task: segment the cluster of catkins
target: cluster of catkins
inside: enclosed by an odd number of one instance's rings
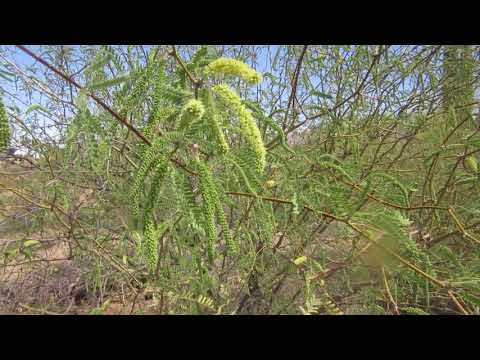
[[[158,242],[153,213],[161,182],[166,171],[168,161],[161,152],[164,144],[161,139],[152,139],[152,146],[144,149],[141,163],[137,170],[131,192],[132,210],[135,217],[140,217],[140,197],[146,177],[151,170],[156,174],[152,182],[150,193],[147,199],[146,208],[143,213],[144,243],[143,248],[150,271],[155,269],[158,259]],[[231,234],[217,188],[210,168],[207,163],[200,158],[199,154],[194,154],[194,163],[198,173],[200,189],[202,200],[203,226],[208,239],[207,248],[210,260],[213,260],[213,251],[217,236],[216,220],[220,224],[227,248],[228,253],[234,255],[238,253],[238,247]],[[246,109],[237,93],[225,84],[219,84],[212,88],[213,92],[238,119],[242,133],[255,159],[256,169],[261,174],[265,168],[266,158],[266,150],[262,140],[260,131],[252,114]],[[223,133],[220,117],[217,113],[211,90],[206,89],[201,92],[201,99],[191,99],[184,104],[179,114],[179,130],[185,129],[201,120],[207,122],[210,126],[221,154],[226,154],[229,150],[229,145]],[[235,59],[220,58],[207,65],[204,70],[205,76],[236,76],[251,84],[261,82],[262,76],[249,66]],[[152,135],[150,130],[147,135]]]
[[[203,201],[203,212],[205,220],[205,229],[209,242],[208,246],[210,257],[213,250],[213,246],[217,239],[215,220],[215,213],[222,228],[223,234],[229,253],[233,255],[238,253],[237,245],[233,239],[230,232],[222,205],[219,198],[218,192],[215,185],[212,174],[208,165],[197,158],[196,163],[198,169],[200,181],[200,185]]]

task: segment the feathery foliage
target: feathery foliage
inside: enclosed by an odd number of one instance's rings
[[[478,89],[478,46],[332,46],[98,46],[44,46],[37,55],[68,76],[60,79],[37,61],[25,71],[1,46],[0,85],[9,113],[0,102],[0,151],[6,151],[11,144],[20,145],[21,156],[1,157],[0,222],[6,241],[0,239],[0,263],[5,274],[19,266],[31,271],[57,266],[60,262],[43,261],[43,240],[67,247],[65,258],[80,270],[81,280],[65,281],[87,288],[84,301],[103,313],[108,312],[108,302],[121,297],[127,312],[237,314],[480,314],[480,257],[479,130],[473,115],[475,93]],[[246,63],[262,65],[262,74]],[[27,304],[26,300],[16,299],[12,304]],[[83,85],[79,90],[68,79]]]

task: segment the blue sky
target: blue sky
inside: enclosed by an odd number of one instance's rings
[[[0,77],[0,88],[3,92],[4,103],[11,108],[8,110],[16,113],[27,123],[34,121],[38,124],[48,125],[51,121],[40,111],[33,111],[29,113],[27,117],[22,117],[30,106],[36,104],[46,107],[46,101],[49,97],[39,91],[31,91],[28,95],[25,90],[18,87],[19,82],[9,81],[6,78]],[[32,74],[30,68],[34,64],[38,71],[35,73],[35,77],[41,81],[44,80],[43,73],[45,70],[50,76],[54,76],[52,72],[48,70],[40,64],[35,64],[35,60],[28,55],[13,46],[0,46],[1,54],[7,59],[18,66],[21,70],[27,74]],[[265,71],[268,63],[266,54],[261,53],[257,60],[257,66],[260,71]],[[9,64],[2,58],[0,58],[0,70],[14,73]],[[25,45],[32,51],[41,56],[41,46],[35,45]],[[49,131],[47,128],[47,133],[52,136],[55,134],[53,130]],[[74,45],[74,51],[79,51],[79,47]],[[15,107],[18,111],[10,107]],[[151,47],[146,46],[147,50]]]
[[[44,107],[48,99],[42,92],[34,91],[30,93],[31,98],[28,97],[26,92],[16,88],[15,82],[9,82],[4,79],[0,79],[0,88],[5,89],[5,102],[9,105],[14,105],[20,110],[19,115],[25,114],[28,107],[34,104],[38,104]],[[268,72],[275,76],[279,76],[282,66],[278,66],[277,70],[270,68],[271,62],[279,46],[274,45],[263,48],[257,47],[257,55],[256,59],[248,58],[247,62],[255,66],[257,70],[263,73]],[[36,61],[26,54],[12,46],[5,46],[1,48],[4,50],[5,56],[27,73],[29,73],[29,68]],[[28,117],[23,119],[25,122],[34,121],[38,124],[48,125],[51,121],[39,111],[29,112]],[[35,75],[38,79],[43,80],[43,71],[47,71],[52,77],[52,73],[39,64],[35,67],[40,70]],[[315,87],[320,86],[320,76],[311,75],[308,80]],[[37,54],[42,55],[40,46],[34,45],[28,45],[26,46]],[[288,102],[289,90],[280,94],[280,99],[284,102]],[[295,66],[297,55],[292,58],[292,62],[290,66]],[[51,130],[46,132],[51,136],[56,135],[52,127]],[[265,77],[264,85],[268,85],[271,80]],[[79,47],[75,46],[73,51],[79,51]],[[8,69],[8,67],[2,66],[0,69]],[[233,45],[230,49],[236,49]],[[321,91],[328,91],[328,88]],[[298,46],[299,51],[302,46]],[[3,59],[0,59],[3,64]]]
[[[36,91],[31,92],[31,99],[28,97],[26,92],[16,88],[15,82],[10,82],[5,79],[0,77],[0,89],[5,89],[4,100],[7,106],[14,105],[20,110],[19,114],[24,115],[28,107],[33,104],[45,105],[46,96],[42,92]],[[257,52],[257,58],[253,62],[251,58],[247,59],[248,63],[252,64],[262,73],[268,71],[278,77],[281,66],[276,70],[270,68],[271,60],[278,48],[277,44],[265,48]],[[8,59],[19,66],[24,72],[29,73],[28,68],[36,62],[26,54],[12,46],[0,46],[0,52]],[[28,117],[24,119],[27,123],[31,121],[48,124],[50,120],[38,111],[34,111],[29,113]],[[324,73],[317,76],[310,74],[308,80],[315,88],[320,85],[320,78],[326,74]],[[27,47],[41,56],[41,47],[37,45],[27,45]],[[327,87],[321,91],[329,94],[335,96],[335,90]],[[42,72],[47,71],[50,76],[54,76],[51,72],[47,70],[41,65],[37,63],[36,67]],[[289,91],[285,91],[281,96],[281,100],[285,102],[288,101]],[[0,70],[8,70],[4,60],[0,58]],[[404,85],[404,90],[409,91],[411,88],[410,82],[406,81]],[[390,51],[396,51],[400,50],[400,46],[392,46]],[[268,86],[270,79],[265,78],[263,86]],[[42,81],[42,75],[39,71],[35,76]],[[292,67],[295,64],[297,55],[292,60]],[[79,51],[79,46],[74,46],[75,51]],[[323,102],[331,100],[318,99]],[[298,51],[302,47],[298,46]],[[232,45],[231,49],[236,48]],[[52,131],[50,135],[54,135]]]

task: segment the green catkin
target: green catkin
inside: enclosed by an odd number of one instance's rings
[[[155,167],[153,171],[155,175],[152,180],[150,191],[147,202],[146,211],[149,212],[153,211],[157,202],[160,192],[161,185],[164,178],[167,172],[168,166],[168,160],[164,158],[160,158],[157,162]]]
[[[198,159],[197,164],[200,177],[200,183],[201,191],[204,203],[204,213],[206,224],[206,232],[209,239],[209,247],[213,247],[213,246],[217,239],[215,223],[215,212],[217,215],[218,221],[222,229],[228,253],[232,255],[238,254],[238,247],[231,235],[225,215],[213,178],[213,177],[208,165]]]
[[[279,139],[281,147],[290,153],[295,155],[295,151],[288,146],[286,136],[283,130],[279,124],[278,124],[272,119],[264,115],[260,107],[252,102],[247,102],[246,105],[257,115],[259,119],[265,123],[277,133],[277,138]]]
[[[167,115],[169,115],[167,110],[171,110],[171,108],[167,108],[162,106],[162,94],[164,78],[163,75],[163,66],[158,66],[153,79],[154,84],[154,88],[152,98],[152,108],[148,122],[143,131],[145,136],[149,139],[152,135],[155,128],[159,121]]]
[[[174,172],[174,183],[178,191],[178,199],[184,211],[190,219],[192,224],[194,228],[198,228],[201,221],[202,215],[200,207],[196,203],[194,194],[188,177],[184,173],[178,172]]]
[[[152,71],[152,67],[148,66],[140,75],[131,93],[126,100],[123,108],[120,115],[126,116],[128,112],[132,111],[133,107],[137,104],[139,100],[145,93],[148,87]]]
[[[215,220],[215,214],[216,206],[215,201],[217,196],[210,170],[207,165],[199,160],[196,161],[199,173],[201,194],[202,192],[203,203],[204,225],[208,240],[208,251],[210,262],[213,263],[213,249],[217,239]]]
[[[216,114],[211,114],[210,118],[209,116],[209,121],[213,131],[217,140],[221,155],[222,154],[226,154],[229,150],[229,146],[221,129],[219,116]]]
[[[146,158],[145,156],[141,165],[138,169],[134,178],[133,185],[131,189],[130,196],[132,203],[132,212],[135,217],[138,217],[139,213],[139,203],[140,195],[144,180],[148,172],[152,165],[153,160],[154,160],[153,156],[147,156]],[[149,154],[148,150],[146,154]]]
[[[158,259],[158,240],[155,235],[155,228],[152,214],[148,213],[145,219],[144,228],[144,250],[147,261],[148,266],[150,273],[155,271]]]
[[[263,173],[266,165],[266,149],[262,139],[261,133],[250,111],[248,111],[241,101],[240,97],[231,88],[223,84],[213,86],[213,91],[219,95],[220,97],[233,111],[237,115],[240,122],[241,128],[252,151],[255,157],[255,167],[258,173]]]
[[[205,113],[205,107],[201,101],[194,99],[190,99],[184,106],[181,111],[180,116],[181,121],[180,126],[181,129],[185,128],[198,121],[202,118]]]
[[[222,228],[223,234],[226,244],[228,253],[234,256],[238,254],[238,247],[236,243],[233,239],[227,222],[223,208],[221,204],[217,204],[217,213],[218,221]]]
[[[164,143],[162,138],[153,143],[151,147],[146,150],[142,155],[142,161],[140,166],[138,167],[131,190],[130,196],[132,203],[132,212],[135,217],[138,217],[139,213],[140,204],[139,203],[141,191],[143,187],[144,180],[148,173],[150,169],[158,164],[158,162],[164,160],[159,151],[163,148]]]
[[[0,152],[7,150],[9,146],[10,142],[10,129],[7,114],[2,100],[0,97]]]
[[[173,115],[176,111],[174,107],[159,107],[153,111],[146,126],[144,127],[143,132],[147,139],[152,140],[155,136],[155,131],[159,123]],[[148,144],[140,144],[141,151],[148,149]]]
[[[258,83],[262,81],[262,75],[256,71],[248,65],[238,60],[227,58],[219,58],[206,66],[205,71],[205,75],[215,74],[219,74],[236,76],[241,78],[248,83],[252,85]]]
[[[215,103],[214,102],[210,91],[206,91],[204,97],[208,112],[206,118],[212,130],[219,149],[221,154],[226,154],[229,150],[229,145],[225,138],[222,128],[220,118],[216,111]]]
[[[469,171],[470,171],[476,174],[477,173],[479,173],[479,168],[478,163],[476,159],[472,154],[471,156],[469,156],[465,159],[465,163]]]

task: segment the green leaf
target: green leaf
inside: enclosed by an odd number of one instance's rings
[[[316,90],[312,90],[310,93],[311,93],[311,95],[323,98],[332,99],[334,98],[329,94]]]
[[[117,85],[118,85],[127,81],[131,78],[130,74],[125,74],[117,77],[113,79],[109,79],[96,82],[89,85],[86,87],[90,90],[95,90],[107,88]]]
[[[105,55],[101,53],[99,53],[93,61],[84,71],[87,76],[91,75],[93,73],[98,70],[102,68],[111,60],[112,54],[108,53]]]
[[[49,111],[40,105],[38,104],[33,104],[35,105],[31,105],[25,112],[25,116],[26,116],[31,112],[37,110],[41,111],[49,115],[52,115]]]
[[[0,70],[0,76],[6,80],[13,83],[14,79],[11,79],[11,77],[15,78],[17,76],[13,73],[12,73],[2,70]]]

